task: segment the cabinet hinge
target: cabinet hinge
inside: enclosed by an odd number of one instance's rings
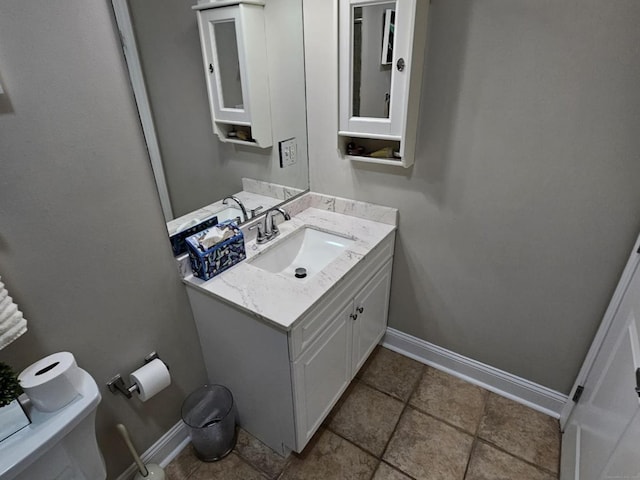
[[[577,403],[582,395],[582,394],[584,390],[584,386],[581,385],[576,388],[576,389],[572,399],[573,402]]]

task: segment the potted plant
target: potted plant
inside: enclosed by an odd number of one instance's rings
[[[10,366],[0,361],[0,442],[26,426],[29,425],[30,421],[18,399],[19,396],[22,392],[17,376]]]

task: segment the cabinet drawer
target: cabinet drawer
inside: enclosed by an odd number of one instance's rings
[[[365,284],[393,255],[395,232],[392,232],[377,246],[350,272],[328,292],[327,296],[318,303],[291,331],[289,335],[289,349],[291,361],[295,361],[302,352],[313,342],[340,310],[344,309],[348,303],[352,303],[355,295]]]

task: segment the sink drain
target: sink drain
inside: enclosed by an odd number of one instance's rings
[[[307,276],[307,272],[306,268],[300,267],[295,269],[295,277],[298,278],[304,278]]]

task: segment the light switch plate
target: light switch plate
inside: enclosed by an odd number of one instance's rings
[[[280,166],[281,168],[285,168],[293,165],[297,163],[297,147],[296,138],[292,136],[292,138],[285,140],[279,142]]]

